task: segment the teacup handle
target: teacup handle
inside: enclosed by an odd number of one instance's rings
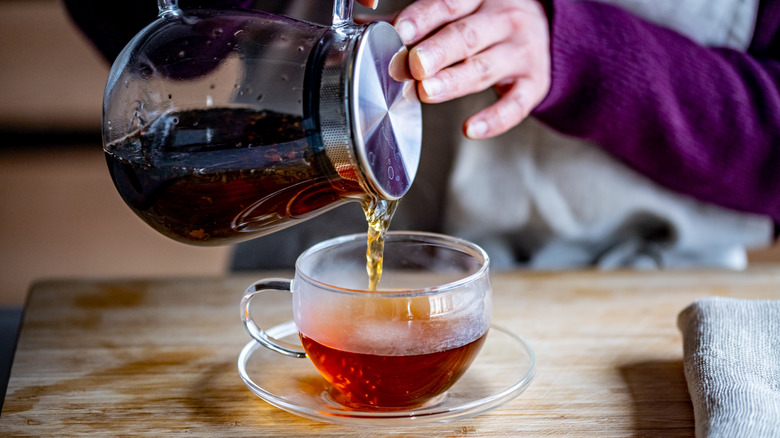
[[[243,296],[240,304],[242,321],[250,335],[260,344],[269,349],[292,357],[301,358],[306,358],[306,353],[293,344],[276,339],[272,335],[279,330],[272,328],[266,331],[258,327],[250,315],[249,307],[251,299],[262,292],[275,291],[287,291],[292,293],[290,280],[284,279],[271,278],[257,281],[248,287]]]

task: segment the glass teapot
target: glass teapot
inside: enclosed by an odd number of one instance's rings
[[[212,245],[230,243],[257,237],[305,220],[345,202],[372,199],[396,200],[405,194],[414,179],[419,162],[422,132],[420,103],[407,69],[406,49],[393,27],[383,21],[358,26],[351,20],[353,0],[335,0],[332,26],[328,27],[254,10],[180,10],[176,0],[158,0],[159,17],[130,41],[112,66],[105,92],[103,108],[103,144],[112,179],[123,200],[149,225],[171,238],[188,243]]]

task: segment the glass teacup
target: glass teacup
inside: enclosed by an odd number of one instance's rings
[[[341,404],[352,407],[402,409],[426,405],[436,401],[464,374],[479,352],[489,330],[492,311],[488,256],[479,246],[450,236],[418,232],[389,232],[386,236],[382,279],[376,291],[369,291],[366,269],[366,234],[358,234],[327,240],[305,251],[297,260],[294,280],[263,279],[250,286],[242,298],[241,313],[245,326],[254,339],[272,350],[295,357],[308,357],[333,388],[332,397]],[[259,292],[288,289],[292,294],[294,319],[303,348],[273,338],[257,326],[250,313],[249,303]]]

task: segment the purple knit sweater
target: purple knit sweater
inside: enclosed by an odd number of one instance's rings
[[[780,0],[762,0],[757,25],[748,54],[728,49],[702,47],[681,35],[645,21],[621,9],[601,3],[553,0],[548,10],[551,14],[552,82],[550,93],[534,112],[535,117],[559,132],[593,141],[633,168],[672,190],[729,208],[771,216],[776,224],[780,223],[780,36]]]

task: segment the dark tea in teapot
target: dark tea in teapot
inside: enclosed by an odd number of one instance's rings
[[[254,231],[270,232],[307,218],[313,212],[365,194],[358,181],[340,178],[323,150],[314,150],[302,118],[268,111],[229,109],[205,109],[163,114],[139,132],[104,147],[112,179],[123,199],[138,215],[160,232],[179,241],[216,245],[242,240]]]

